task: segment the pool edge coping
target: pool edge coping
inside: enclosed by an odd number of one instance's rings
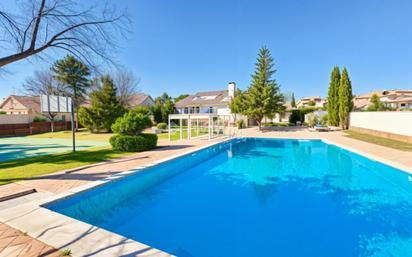
[[[114,247],[109,246],[109,252],[104,252],[105,256],[115,256],[128,253],[127,251],[143,251],[142,255],[147,254],[147,251],[152,251],[152,256],[174,256],[167,253],[99,227],[91,225],[81,221],[47,209],[43,205],[69,197],[84,191],[90,190],[114,180],[121,179],[150,167],[170,161],[216,145],[224,143],[237,138],[255,138],[303,140],[319,140],[327,144],[333,145],[370,159],[390,166],[405,172],[412,174],[412,168],[376,155],[367,153],[363,151],[326,139],[319,137],[310,138],[296,137],[289,137],[287,138],[277,137],[237,136],[239,137],[230,137],[214,142],[199,147],[150,162],[145,165],[137,166],[123,172],[79,186],[58,194],[38,200],[33,201],[0,211],[0,221],[12,227],[16,228],[41,241],[51,246],[61,250],[67,248],[71,249],[73,253],[73,257],[85,255],[95,251],[96,245],[101,245],[104,250],[108,244],[115,245]],[[63,240],[67,242],[72,242],[65,248]],[[86,236],[91,235],[92,238],[86,238],[82,236],[86,231]],[[93,234],[87,234],[87,231],[92,231]],[[56,229],[54,226],[63,226]],[[50,233],[53,229],[58,231]],[[69,231],[69,237],[65,231]],[[85,245],[91,245],[91,247],[85,247]]]

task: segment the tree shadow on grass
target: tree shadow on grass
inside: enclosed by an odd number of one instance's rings
[[[94,172],[81,174],[79,171],[86,169],[109,164],[133,161],[134,160],[150,158],[148,152],[184,149],[192,145],[174,145],[169,146],[159,147],[150,151],[137,153],[124,153],[107,148],[99,149],[90,149],[81,151],[39,156],[22,159],[17,159],[10,161],[0,162],[0,186],[6,184],[23,180],[44,179],[76,180],[93,181],[100,179],[125,171],[126,170],[112,170],[101,172]],[[65,173],[60,173],[48,175],[47,174],[61,171],[71,169]],[[58,167],[48,172],[44,170],[50,168],[50,166]],[[128,168],[133,169],[132,165]],[[63,166],[59,169],[59,165]]]

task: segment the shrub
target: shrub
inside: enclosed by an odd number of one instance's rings
[[[241,119],[237,121],[238,130],[239,129],[241,129],[245,127],[245,123],[243,119]]]
[[[46,118],[42,117],[34,117],[33,120],[33,122],[45,122],[48,120]]]
[[[320,123],[323,125],[328,125],[328,119],[329,121],[328,114],[326,114],[322,116],[320,120]]]
[[[308,123],[309,127],[313,127],[318,124],[319,121],[318,116],[313,113],[309,113],[311,114],[308,114],[307,119],[308,117]]]
[[[157,144],[158,137],[154,134],[142,134],[138,135],[115,135],[110,138],[110,143],[115,150],[133,152],[138,152],[150,150],[155,148]]]
[[[158,129],[163,129],[161,130],[167,129],[168,125],[165,123],[158,123],[157,126]]]
[[[137,135],[141,133],[145,128],[151,127],[152,123],[150,119],[147,115],[143,114],[136,110],[130,110],[130,111],[124,114],[123,117],[118,118],[114,124],[112,126],[112,131],[119,134],[128,135]]]
[[[309,108],[305,108],[295,109],[291,111],[291,114],[289,118],[289,123],[296,124],[297,122],[301,122],[301,124],[303,124],[305,120],[305,115],[313,112],[318,109],[313,107],[307,107]]]
[[[2,111],[0,111],[0,115],[6,115],[7,113],[8,112]]]

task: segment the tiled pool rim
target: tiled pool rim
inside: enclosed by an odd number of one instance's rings
[[[221,141],[215,142],[178,154],[161,159],[142,166],[132,168],[128,170],[104,179],[98,180],[50,197],[35,201],[2,211],[0,211],[0,221],[27,233],[31,236],[40,240],[56,248],[61,249],[70,248],[72,252],[72,256],[81,256],[96,252],[106,251],[104,256],[118,256],[119,254],[142,253],[142,256],[173,256],[169,254],[103,229],[46,209],[43,206],[56,201],[60,201],[84,191],[90,190],[96,187],[117,179],[121,179],[127,176],[141,171],[146,168],[165,163],[180,157],[189,155],[207,148],[228,142],[237,138],[260,138],[286,140],[317,140],[329,144],[334,145],[372,160],[380,162],[408,173],[412,174],[412,167],[408,167],[400,164],[392,162],[380,157],[369,154],[359,150],[330,141],[325,139],[317,138],[310,139],[297,137],[280,138],[268,137],[238,137],[234,138],[227,138]],[[100,251],[96,246],[101,246],[105,250]],[[48,233],[53,230],[58,230],[54,233]],[[88,235],[93,237],[85,240]],[[107,244],[114,244],[114,246],[107,246]],[[42,216],[41,220],[37,218]],[[66,242],[70,242],[69,246]]]

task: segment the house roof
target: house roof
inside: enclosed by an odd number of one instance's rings
[[[150,95],[147,95],[143,93],[137,93],[132,95],[131,95],[128,101],[128,104],[127,104],[129,108],[134,108],[140,106],[148,99],[149,99],[153,102],[154,102]],[[89,107],[91,106],[91,102],[90,99],[86,99],[81,105],[85,107]]]
[[[221,90],[219,91],[218,91],[199,92],[193,95],[190,95],[176,103],[176,107],[178,108],[194,106],[209,106],[224,105],[229,103],[228,92],[227,90]]]
[[[311,96],[307,97],[303,97],[299,100],[301,101],[305,101],[316,100],[322,100],[320,96]]]
[[[152,103],[153,102],[153,98],[152,100],[151,96],[150,96],[143,93],[137,93],[133,95],[132,95],[129,100],[128,103],[129,107],[133,108],[142,105],[147,99],[151,99]]]
[[[32,109],[37,112],[39,112],[41,111],[40,102],[40,97],[38,96],[23,96],[11,95],[5,99],[0,105],[0,108],[3,108],[4,104],[11,98],[18,102],[26,108],[28,109]]]
[[[397,89],[394,89],[390,90],[380,90],[374,91],[364,94],[357,96],[354,99],[354,107],[357,109],[361,109],[366,107],[370,105],[371,103],[370,101],[373,95],[377,95],[379,98],[386,97],[386,99],[381,101],[388,103],[389,103],[412,102],[412,90]]]
[[[408,95],[412,96],[412,90],[405,89],[407,90],[401,89],[394,89],[390,90],[380,90],[374,91],[364,94],[354,97],[357,99],[366,98],[370,98],[375,94],[380,97],[384,96],[395,95]]]

